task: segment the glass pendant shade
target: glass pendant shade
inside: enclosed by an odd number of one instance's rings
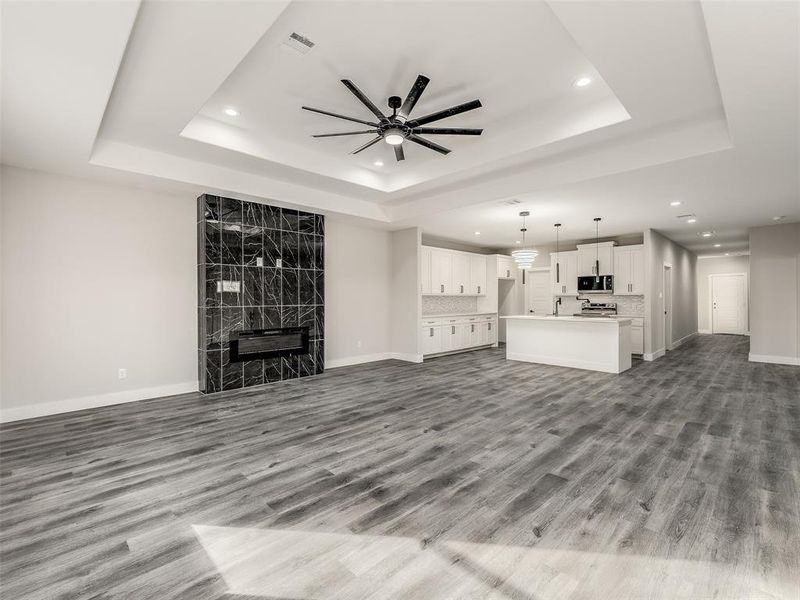
[[[521,249],[512,251],[511,255],[517,264],[519,268],[525,270],[533,268],[533,263],[538,255],[538,251],[532,249]]]
[[[531,269],[535,260],[538,255],[538,251],[534,247],[526,248],[525,245],[525,236],[527,229],[525,225],[525,219],[530,213],[526,211],[524,211],[519,214],[523,219],[523,226],[520,231],[522,232],[522,241],[523,247],[511,252],[511,256],[516,262],[519,269],[526,270]]]

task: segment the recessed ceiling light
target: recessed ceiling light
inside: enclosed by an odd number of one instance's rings
[[[731,254],[726,252],[725,255],[725,256],[729,256]]]
[[[592,79],[588,77],[581,77],[576,80],[575,79],[574,86],[577,87],[584,87],[589,85],[592,81]]]
[[[671,203],[670,201],[670,206],[676,207],[674,206],[679,206],[682,204],[681,201],[672,201]]]
[[[705,231],[701,233],[701,235],[702,237],[707,238],[713,236],[714,232],[712,231]]]
[[[697,219],[693,217],[691,217],[687,219],[687,223],[692,224],[697,222]]]
[[[384,165],[383,161],[379,160],[376,160],[374,163],[374,165],[379,167]]]
[[[475,231],[474,234],[476,235],[480,235],[480,231]]]
[[[224,113],[229,116],[234,117],[235,117],[239,116],[239,112],[235,109],[231,107],[229,107],[224,109]]]
[[[774,216],[773,219],[773,221],[780,221],[786,218],[785,216]]]
[[[721,244],[717,243],[713,245],[715,246],[713,247],[717,248],[721,247]]]

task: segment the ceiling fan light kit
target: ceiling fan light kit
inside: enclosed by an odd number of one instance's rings
[[[366,125],[372,129],[347,132],[313,135],[312,137],[334,137],[367,134],[374,134],[376,137],[354,150],[351,154],[357,154],[381,140],[394,148],[396,160],[401,161],[405,159],[402,143],[407,140],[447,156],[451,150],[425,138],[420,135],[481,135],[483,129],[471,128],[425,128],[424,125],[481,107],[481,100],[475,100],[429,114],[421,118],[409,120],[410,114],[430,80],[420,74],[403,102],[399,96],[391,96],[388,100],[388,106],[393,110],[391,115],[384,115],[377,107],[357,86],[347,79],[340,80],[376,118],[376,121],[368,121],[302,105],[304,110]]]

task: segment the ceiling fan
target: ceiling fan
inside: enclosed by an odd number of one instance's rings
[[[424,135],[480,135],[483,130],[474,128],[430,128],[423,125],[481,107],[481,100],[474,100],[415,119],[409,119],[410,114],[430,80],[420,74],[403,102],[399,96],[389,96],[388,105],[392,110],[391,116],[384,115],[377,107],[357,86],[347,79],[340,80],[376,117],[376,123],[305,106],[301,109],[370,126],[371,129],[356,131],[313,135],[312,137],[332,137],[367,134],[375,134],[376,137],[354,150],[351,154],[356,154],[382,140],[393,147],[397,161],[405,160],[402,143],[407,140],[446,155],[452,150],[419,136]]]

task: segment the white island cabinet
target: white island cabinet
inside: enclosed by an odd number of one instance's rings
[[[599,371],[610,373],[621,373],[631,367],[631,319],[615,318],[538,315],[502,316],[506,321],[506,359],[511,360]]]

